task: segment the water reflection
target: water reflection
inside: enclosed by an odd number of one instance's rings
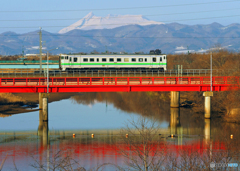
[[[44,120],[43,116],[43,112],[41,108],[39,111],[39,123],[37,135],[40,137],[41,143],[42,146],[45,147],[49,144],[48,137],[48,120]]]
[[[206,119],[204,120],[205,124],[204,129],[204,134],[206,142],[209,142],[211,137],[211,128],[210,123],[211,125],[211,120],[210,119]]]
[[[0,152],[1,150],[0,163],[8,152],[10,156],[6,162],[5,167],[12,168],[12,158],[14,158],[20,170],[25,170],[26,166],[33,162],[32,155],[38,162],[48,165],[52,165],[46,161],[51,161],[53,156],[60,150],[62,155],[68,156],[80,162],[80,165],[87,169],[91,166],[97,166],[107,162],[121,166],[125,165],[124,160],[126,159],[119,149],[119,147],[133,156],[132,146],[126,143],[126,138],[125,134],[129,133],[128,140],[132,138],[133,142],[141,144],[141,138],[138,134],[132,135],[128,132],[123,133],[119,130],[120,126],[115,129],[102,130],[86,129],[86,125],[92,127],[103,118],[105,125],[112,124],[118,124],[119,120],[118,114],[126,120],[130,120],[126,116],[136,116],[132,119],[138,119],[140,115],[150,121],[156,121],[160,126],[156,135],[151,144],[152,149],[168,149],[170,153],[163,153],[166,164],[168,158],[176,158],[178,153],[185,157],[186,153],[193,158],[204,158],[209,161],[226,162],[228,157],[238,154],[239,150],[240,140],[239,125],[227,124],[218,119],[204,119],[204,117],[200,117],[190,109],[178,108],[169,108],[170,104],[163,100],[152,100],[144,94],[136,93],[85,93],[87,94],[71,97],[73,104],[66,100],[50,104],[49,111],[49,122],[43,122],[41,110],[36,114],[39,118],[38,126],[35,124],[36,131],[19,132],[14,134],[6,131],[0,133]],[[76,122],[77,127],[74,129],[55,129],[54,121],[58,125],[64,124],[70,125]],[[229,138],[231,134],[235,135],[233,139]],[[94,132],[94,139],[90,136]],[[65,110],[63,105],[68,106]],[[223,152],[228,152],[229,156]],[[238,158],[233,160],[238,162]],[[56,107],[60,110],[55,111]],[[173,134],[175,137],[168,136]],[[89,105],[89,107],[81,105]],[[75,137],[72,136],[75,132]],[[222,157],[217,158],[218,155]],[[179,163],[174,164],[179,165]]]
[[[73,138],[71,131],[48,131],[48,122],[43,122],[37,127],[43,129],[38,129],[38,137],[34,137],[32,133],[25,135],[23,133],[19,134],[5,135],[5,139],[1,134],[1,143],[0,147],[1,155],[0,159],[2,160],[6,153],[13,157],[14,156],[17,166],[21,163],[25,163],[23,169],[28,163],[27,162],[33,163],[35,162],[31,156],[40,163],[45,164],[46,167],[52,164],[54,156],[59,153],[64,156],[68,156],[80,162],[81,167],[88,169],[92,166],[98,166],[99,164],[110,163],[117,165],[124,166],[126,157],[123,153],[124,151],[133,157],[137,155],[136,148],[142,150],[143,139],[136,129],[132,129],[132,133],[128,130],[128,136],[126,139],[125,132],[118,130],[94,130],[88,131],[78,130]],[[234,155],[239,154],[239,149],[235,151],[239,144],[239,140],[231,139],[221,134],[222,138],[217,138],[217,136],[210,136],[210,128],[211,120],[205,120],[204,122],[205,126],[202,135],[183,134],[179,131],[180,127],[179,110],[170,110],[173,111],[170,116],[171,118],[170,126],[166,132],[164,128],[160,128],[154,135],[150,142],[148,142],[152,150],[149,151],[149,156],[153,155],[156,149],[160,150],[159,157],[167,163],[167,157],[175,158],[179,155],[185,158],[197,157],[201,159],[205,158],[208,162],[213,161],[226,162],[227,157],[233,157],[232,161],[238,162],[238,159],[234,158]],[[6,164],[6,167],[12,166],[11,157]],[[169,134],[174,132],[177,137],[170,138]],[[94,134],[94,138],[90,137],[93,132]],[[217,158],[218,155],[222,157]],[[167,167],[164,165],[160,167]],[[195,128],[191,128],[192,131]]]
[[[130,114],[133,113],[141,114],[143,116],[154,116],[154,118],[160,121],[169,121],[169,117],[168,117],[170,109],[169,104],[168,98],[169,98],[166,93],[164,94],[162,98],[155,96],[148,92],[142,92],[120,93],[122,92],[114,93],[115,92],[109,93],[104,93],[98,92],[100,93],[85,93],[79,96],[75,96],[71,97],[72,101],[79,104],[92,105],[96,103],[113,104],[115,108],[119,109],[125,112]],[[166,98],[168,100],[163,100]]]
[[[180,108],[171,108],[170,111],[170,118],[171,116],[170,121],[170,130],[171,128],[170,134],[172,135],[176,135],[180,133],[180,131],[178,131],[181,126],[180,121]]]

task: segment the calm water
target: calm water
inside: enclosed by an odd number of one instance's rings
[[[46,138],[46,130],[44,125],[39,125],[39,111],[25,113],[13,115],[8,117],[0,118],[0,162],[8,155],[4,165],[3,170],[14,170],[14,161],[18,170],[33,170],[31,164],[42,163],[47,166],[47,159],[52,157],[60,150],[63,155],[69,154],[73,158],[78,161],[80,165],[87,169],[94,168],[104,163],[109,163],[124,166],[125,157],[119,151],[120,144],[123,149],[129,149],[126,144],[119,143],[122,139],[120,129],[124,129],[129,122],[144,118],[151,123],[154,120],[159,128],[158,139],[154,142],[159,148],[159,142],[164,142],[168,148],[176,153],[180,150],[189,150],[189,148],[202,154],[204,150],[208,148],[210,143],[212,149],[222,150],[226,150],[225,144],[225,140],[239,142],[239,125],[223,123],[220,119],[205,120],[201,115],[195,113],[190,109],[170,109],[168,103],[162,102],[152,102],[148,99],[139,98],[145,95],[126,93],[128,94],[100,93],[89,93],[62,100],[49,103],[48,141]],[[114,167],[107,166],[102,170],[112,170]],[[232,133],[235,139],[229,138]],[[94,133],[94,137],[90,136]],[[174,137],[169,136],[174,134]],[[76,135],[74,138],[73,133]]]

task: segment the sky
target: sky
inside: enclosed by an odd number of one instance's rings
[[[97,16],[101,16],[103,17],[109,14],[118,15],[124,15],[128,14],[133,15],[142,15],[151,20],[167,23],[177,22],[178,23],[191,25],[200,24],[210,24],[214,22],[217,22],[225,26],[234,23],[239,23],[240,15],[240,0],[177,0],[179,1],[173,0],[123,0],[119,1],[107,0],[89,0],[85,1],[79,0],[8,0],[2,0],[0,3],[0,33],[11,31],[18,33],[25,33],[38,30],[40,26],[44,30],[52,33],[56,33],[63,28],[68,26],[83,18],[90,12],[92,12]]]

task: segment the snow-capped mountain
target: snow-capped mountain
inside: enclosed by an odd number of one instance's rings
[[[146,18],[141,15],[112,15],[110,14],[105,17],[101,17],[95,16],[91,11],[90,13],[85,16],[85,17],[71,25],[60,30],[58,33],[63,34],[76,29],[84,30],[101,29],[110,29],[122,26],[131,25],[139,25],[143,26],[155,24],[156,25],[165,24],[161,22],[152,21]]]

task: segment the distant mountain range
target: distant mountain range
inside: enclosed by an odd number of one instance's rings
[[[103,29],[110,29],[123,26],[130,25],[139,25],[143,26],[155,24],[155,25],[164,24],[164,23],[154,21],[150,21],[150,20],[146,18],[141,15],[112,15],[110,14],[105,17],[100,17],[96,16],[91,12],[88,14],[83,18],[71,25],[65,28],[61,29],[58,33],[63,34],[75,29],[84,30]]]
[[[205,25],[187,25],[176,23],[166,24],[159,22],[151,21],[141,16],[117,16],[97,17],[90,13],[90,14],[72,25],[62,29],[57,33],[52,33],[44,31],[42,33],[43,46],[49,49],[58,47],[58,50],[52,51],[54,53],[74,53],[83,52],[88,53],[94,50],[101,52],[109,51],[114,52],[118,52],[122,51],[129,52],[148,52],[153,49],[161,49],[163,53],[184,53],[188,51],[193,53],[198,52],[203,52],[217,45],[232,51],[240,51],[240,24],[233,24],[226,26],[216,23]],[[38,47],[39,45],[39,38],[38,31],[22,34],[17,34],[13,32],[7,32],[0,34],[0,55],[7,55],[22,54],[22,45],[26,54],[39,53]]]

